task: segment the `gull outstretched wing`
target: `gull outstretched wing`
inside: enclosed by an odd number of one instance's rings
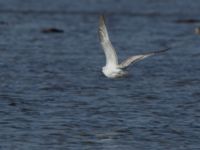
[[[118,60],[116,52],[111,43],[108,35],[107,28],[106,28],[104,16],[100,16],[99,25],[99,34],[100,42],[104,51],[106,58],[106,65],[111,66],[117,66],[118,64]]]
[[[121,63],[118,67],[121,68],[125,68],[129,66],[130,64],[135,63],[148,57],[151,56],[164,52],[169,50],[171,48],[167,48],[162,50],[150,52],[144,54],[136,55],[130,57]]]

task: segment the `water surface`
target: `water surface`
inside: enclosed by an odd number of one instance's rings
[[[177,19],[198,19],[200,3],[196,1],[175,1],[137,0],[132,2],[109,0],[110,1],[86,0],[81,2],[61,0],[56,1],[50,0],[43,0],[38,3],[32,0],[27,2],[20,0],[8,0],[0,2],[0,71],[0,149],[33,150],[49,149],[78,150],[84,149],[109,150],[134,149],[149,150],[162,149],[179,150],[200,149],[200,131],[200,103],[199,99],[200,95],[200,69],[199,62],[200,58],[199,45],[200,36],[194,34],[194,30],[200,23],[177,23]],[[160,56],[152,57],[140,62],[129,68],[130,76],[126,78],[110,80],[104,77],[100,71],[105,62],[105,58],[99,43],[97,32],[99,15],[103,12],[105,13],[108,28],[113,44],[116,48],[120,61],[131,55],[167,47],[173,47],[171,50]],[[63,30],[63,33],[45,33],[41,31],[48,28],[57,28]]]

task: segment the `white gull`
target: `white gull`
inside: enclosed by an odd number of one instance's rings
[[[104,16],[100,16],[99,27],[99,32],[100,42],[104,51],[106,58],[106,64],[102,69],[103,74],[107,77],[110,78],[115,78],[122,77],[128,74],[127,73],[127,72],[123,70],[123,69],[127,67],[131,64],[135,63],[148,57],[163,52],[167,51],[169,48],[164,49],[162,50],[149,52],[144,54],[136,55],[130,57],[119,64],[118,62],[118,58],[115,50],[110,41],[105,23],[105,21]]]

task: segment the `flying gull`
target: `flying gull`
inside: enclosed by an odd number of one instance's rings
[[[119,64],[118,62],[118,58],[115,50],[110,41],[105,22],[104,16],[100,16],[99,25],[99,34],[100,42],[105,54],[106,58],[106,64],[102,69],[103,74],[107,77],[110,78],[115,78],[122,77],[126,75],[127,75],[127,71],[125,71],[123,70],[131,64],[133,64],[150,56],[152,56],[159,53],[167,51],[170,48],[163,49],[158,51],[154,51],[143,54],[137,55],[132,56],[127,59],[123,61]]]

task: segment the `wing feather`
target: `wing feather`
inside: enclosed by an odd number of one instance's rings
[[[167,48],[162,50],[150,52],[144,54],[136,55],[130,57],[124,61],[119,65],[119,68],[125,68],[129,66],[130,64],[135,63],[148,57],[151,56],[164,52],[169,50],[169,48]]]
[[[105,23],[105,21],[104,16],[100,16],[99,25],[99,34],[100,42],[105,54],[106,58],[106,65],[108,65],[117,66],[118,64],[118,60],[116,52],[110,41],[109,37]]]

